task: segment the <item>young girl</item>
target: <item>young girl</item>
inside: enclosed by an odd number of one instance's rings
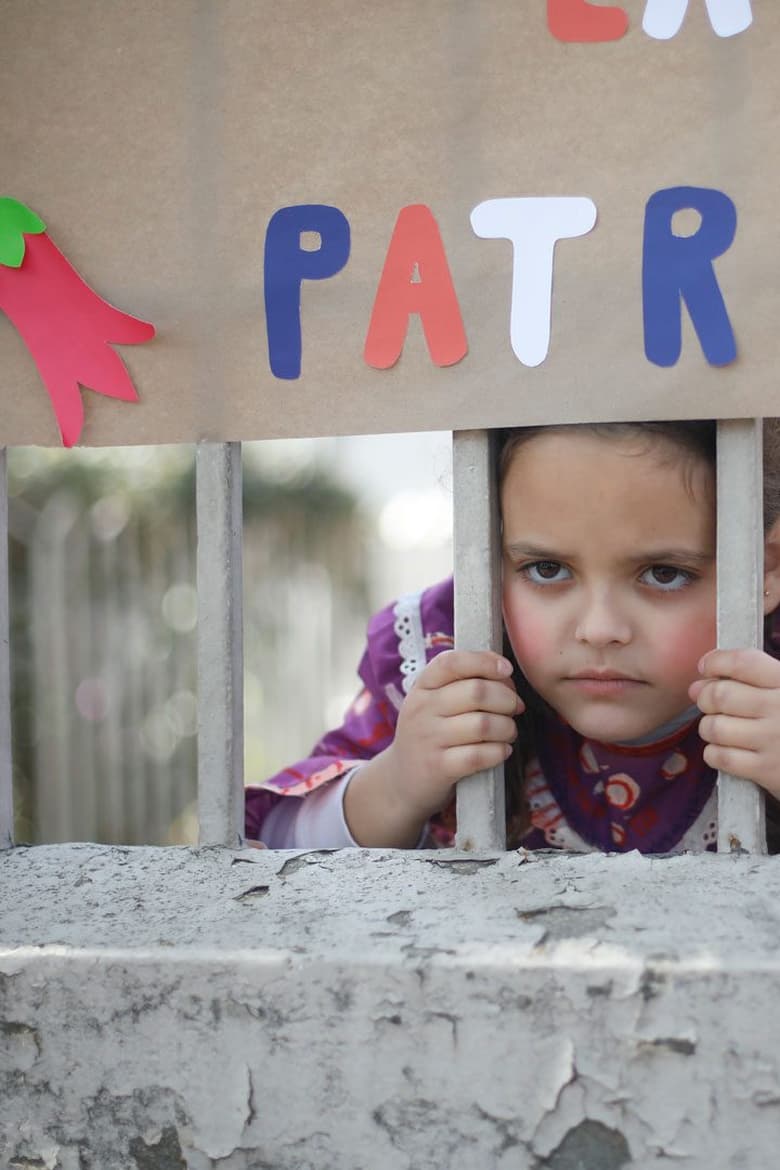
[[[505,433],[498,469],[502,518],[504,654],[453,650],[452,580],[396,603],[371,620],[360,673],[364,686],[339,729],[325,735],[308,758],[246,793],[247,836],[276,848],[451,845],[454,839],[454,789],[459,778],[504,762],[509,847],[652,852],[714,849],[717,837],[716,768],[756,781],[773,797],[780,796],[780,632],[768,618],[766,650],[716,651],[715,480],[715,423],[683,422],[533,427]],[[772,615],[780,603],[780,510],[776,499],[777,429],[766,424],[764,613]]]

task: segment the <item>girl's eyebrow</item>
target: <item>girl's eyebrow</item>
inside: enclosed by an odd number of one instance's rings
[[[644,550],[639,556],[631,559],[643,560],[654,563],[685,563],[705,566],[715,561],[715,550],[704,552],[687,547],[667,548]]]
[[[550,548],[539,545],[520,543],[505,544],[504,549],[510,556],[518,558],[530,558],[556,560],[566,560],[565,556],[562,556],[560,552],[553,553]]]
[[[640,550],[623,559],[628,563],[669,564],[710,565],[715,559],[715,553],[687,547],[671,547],[667,546]],[[517,559],[531,559],[559,561],[565,562],[570,559],[564,552],[545,546],[519,542],[504,545],[506,553],[511,557]]]

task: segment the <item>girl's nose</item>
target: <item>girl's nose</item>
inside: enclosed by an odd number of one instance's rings
[[[629,622],[612,594],[591,594],[585,601],[576,625],[575,634],[577,641],[600,648],[612,644],[626,644],[631,641],[632,634]]]

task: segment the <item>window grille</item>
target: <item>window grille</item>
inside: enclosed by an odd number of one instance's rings
[[[200,443],[197,454],[198,687],[199,691],[198,797],[201,844],[237,847],[243,835],[243,671],[241,453],[240,443]],[[763,553],[762,490],[762,420],[723,420],[718,425],[718,638],[722,647],[761,645]],[[491,434],[486,431],[456,432],[453,441],[455,596],[456,643],[464,648],[501,648],[500,563],[497,497]],[[13,843],[13,828],[8,571],[8,505],[5,449],[0,449],[0,622],[0,848]],[[503,767],[462,780],[457,793],[458,849],[489,851],[505,848]],[[760,788],[749,782],[720,773],[718,781],[720,852],[765,853],[764,800]]]

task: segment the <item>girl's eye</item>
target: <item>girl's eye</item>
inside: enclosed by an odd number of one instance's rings
[[[568,579],[571,575],[570,571],[563,565],[556,561],[542,560],[522,566],[521,572],[534,584],[543,584],[556,583]]]
[[[675,591],[685,588],[693,581],[694,575],[690,572],[670,565],[653,565],[643,572],[640,579],[643,583],[664,591]]]

